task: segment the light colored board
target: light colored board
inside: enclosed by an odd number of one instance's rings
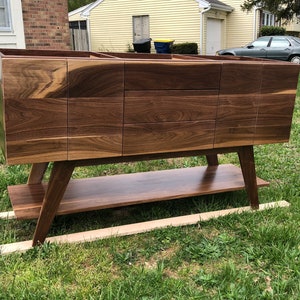
[[[15,219],[16,217],[14,211],[9,211],[5,212],[0,212],[0,219]]]
[[[163,219],[131,224],[107,228],[82,232],[46,238],[46,242],[62,244],[63,243],[79,243],[95,241],[101,239],[113,237],[124,236],[146,232],[156,229],[169,227],[172,226],[180,226],[193,225],[200,221],[204,221],[232,214],[237,214],[245,212],[254,212],[257,210],[252,210],[250,206],[245,206],[247,207],[236,208],[189,215]],[[32,240],[0,245],[0,252],[2,255],[17,252],[23,252],[32,248]],[[290,204],[286,201],[279,201],[259,205],[259,211],[279,207],[288,207]]]

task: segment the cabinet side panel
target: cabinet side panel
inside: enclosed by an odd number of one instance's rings
[[[282,65],[278,64],[271,65],[265,64],[263,70],[261,96],[258,106],[257,126],[255,135],[254,144],[286,142],[289,140],[291,128],[297,86],[300,66],[295,64],[286,64]]]
[[[43,162],[67,159],[67,93],[66,64],[65,60],[61,59],[18,57],[5,59],[5,65],[3,65],[3,91],[6,145],[6,159],[9,164],[17,164]]]

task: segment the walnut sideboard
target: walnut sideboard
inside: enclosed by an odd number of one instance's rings
[[[256,178],[253,145],[288,142],[289,138],[300,65],[284,62],[237,57],[158,54],[104,53],[68,51],[53,51],[0,49],[1,145],[7,164],[33,164],[26,184],[7,187],[16,217],[20,219],[38,218],[32,245],[44,242],[55,215],[64,214],[207,194],[246,189],[251,207],[259,208],[257,187],[269,185],[266,181]],[[208,166],[74,180],[70,180],[75,167],[89,165],[187,156],[206,155]],[[218,165],[217,153],[238,152],[241,168],[230,165]],[[53,162],[49,182],[42,182],[49,162]]]

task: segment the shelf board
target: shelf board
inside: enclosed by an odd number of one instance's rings
[[[109,176],[105,176],[83,179],[75,179],[70,181],[64,196],[58,209],[57,215],[61,215],[130,205],[181,198],[239,190],[244,189],[245,186],[241,170],[237,167],[230,164],[215,166],[186,168],[167,170]],[[47,183],[38,184],[9,186],[8,191],[15,214],[18,219],[31,219],[38,218],[44,195],[47,188]],[[257,177],[257,187],[268,186],[269,183]]]

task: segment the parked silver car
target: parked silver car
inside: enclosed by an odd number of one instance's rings
[[[231,48],[217,51],[216,55],[224,55],[247,56],[261,58],[288,61],[295,63],[300,64],[300,38],[295,37],[291,36],[262,36],[257,39],[251,43],[243,47],[237,48]]]

